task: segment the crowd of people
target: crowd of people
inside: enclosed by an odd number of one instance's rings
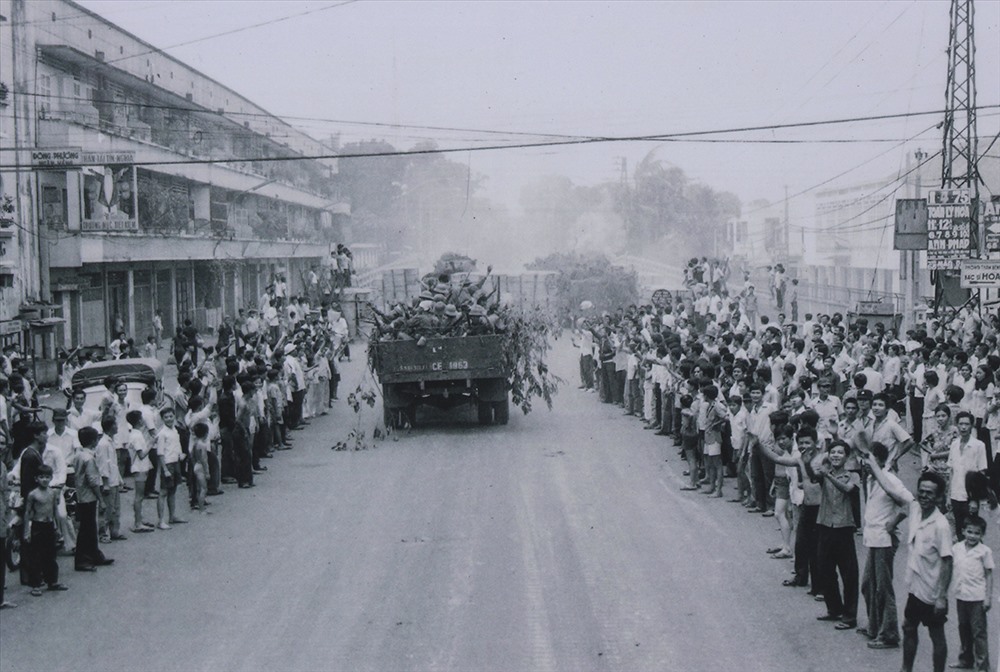
[[[41,406],[30,368],[15,347],[5,351],[0,363],[0,527],[0,548],[5,548],[9,503],[16,507],[22,523],[10,533],[22,535],[20,578],[34,596],[67,589],[59,579],[58,550],[74,557],[74,570],[88,573],[114,562],[103,553],[108,544],[124,541],[128,535],[165,531],[188,521],[176,499],[185,490],[190,512],[210,513],[211,498],[224,494],[223,485],[252,488],[257,477],[269,470],[264,461],[293,446],[293,432],[306,426],[310,418],[326,414],[338,396],[338,362],[349,355],[349,328],[334,294],[315,305],[307,294],[289,297],[285,279],[278,274],[268,286],[256,306],[224,319],[210,344],[188,320],[177,330],[170,361],[176,365],[176,388],[164,391],[159,384],[147,386],[136,399],[124,379],[106,376],[99,397],[73,384],[73,373],[109,359],[159,356],[161,337],[154,325],[143,352],[135,352],[127,335],[119,332],[105,355],[70,353],[60,379],[67,403]],[[131,492],[132,515],[122,514],[123,493]],[[0,572],[0,609],[14,606],[3,597],[4,575]],[[145,500],[155,500],[155,506],[144,507]]]
[[[816,620],[864,635],[869,649],[903,649],[903,672],[913,669],[920,625],[929,629],[935,672],[943,671],[948,649],[944,630],[950,597],[955,599],[960,645],[956,668],[989,670],[986,618],[992,599],[992,552],[983,541],[987,509],[996,506],[1000,460],[994,461],[994,446],[1000,445],[1000,319],[969,307],[944,313],[899,335],[891,325],[859,319],[849,324],[842,314],[805,314],[801,322],[769,307],[770,316],[758,309],[757,294],[749,278],[731,293],[716,271],[724,264],[695,259],[687,271],[688,286],[654,305],[636,305],[577,318],[573,338],[579,352],[580,387],[642,422],[644,428],[670,438],[686,463],[682,490],[727,500],[748,513],[778,520],[779,535],[763,549],[773,558],[792,561],[794,569],[781,585],[801,589],[826,607]],[[907,547],[906,575],[907,599],[900,624],[895,596],[894,555],[901,542]],[[788,296],[783,276],[773,297],[797,311],[797,295]],[[866,553],[861,573],[855,543],[858,535]],[[866,606],[859,620],[859,598]]]

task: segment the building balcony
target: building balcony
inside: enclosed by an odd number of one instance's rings
[[[146,134],[141,128],[115,126],[102,123],[96,126],[73,115],[67,115],[71,118],[40,118],[37,145],[40,149],[79,147],[86,151],[117,152],[134,152],[136,163],[156,172],[183,178],[194,182],[239,192],[253,191],[259,195],[311,208],[328,209],[330,205],[329,198],[283,182],[254,167],[256,162],[241,161],[216,164],[206,163],[176,163],[185,158],[217,158],[222,161],[225,157],[201,157],[192,151],[182,154],[141,137]],[[261,180],[270,180],[265,189],[260,187]]]
[[[170,235],[159,235],[148,233],[84,232],[73,236],[60,236],[50,243],[49,260],[51,268],[79,268],[86,264],[119,263],[177,262],[204,260],[291,259],[324,258],[329,255],[330,243],[314,240],[269,240],[177,233]]]

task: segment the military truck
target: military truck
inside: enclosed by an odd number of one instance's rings
[[[416,408],[423,404],[446,410],[465,404],[475,404],[480,425],[507,424],[509,417],[509,371],[505,355],[503,335],[490,334],[455,337],[433,337],[424,339],[422,346],[415,340],[396,340],[373,343],[372,365],[382,387],[384,416],[386,427],[396,428],[416,425]]]

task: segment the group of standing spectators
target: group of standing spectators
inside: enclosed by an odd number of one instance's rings
[[[210,345],[187,321],[174,340],[173,362],[177,365],[176,387],[166,390],[158,383],[136,392],[123,380],[110,376],[103,380],[105,390],[97,396],[72,385],[72,371],[94,365],[101,357],[71,358],[61,379],[67,402],[51,410],[40,406],[31,374],[16,351],[4,354],[0,390],[0,538],[8,531],[8,501],[13,502],[24,523],[13,532],[22,536],[21,581],[34,595],[67,589],[59,580],[57,550],[74,556],[74,569],[82,573],[113,564],[100,547],[127,539],[127,533],[144,534],[189,522],[176,495],[184,487],[189,511],[209,513],[210,498],[222,495],[226,484],[249,490],[268,469],[264,461],[293,446],[292,431],[305,427],[311,418],[325,414],[338,397],[338,362],[348,356],[349,328],[337,302],[328,299],[315,308],[307,296],[287,296],[287,287],[279,275],[260,298],[256,307],[224,319]],[[131,492],[131,524],[123,520],[123,494]],[[157,334],[152,334],[151,351],[143,354],[157,358]],[[143,510],[146,499],[155,500],[155,512]],[[4,600],[0,586],[0,602],[5,609],[16,605]],[[134,354],[123,349],[116,358],[125,359]],[[8,497],[14,483],[18,496]]]
[[[724,282],[696,278],[691,264],[688,286],[655,305],[633,306],[577,319],[573,335],[580,361],[580,387],[642,422],[644,428],[671,438],[686,462],[684,490],[727,499],[749,513],[777,519],[780,536],[764,550],[772,558],[791,561],[793,570],[782,586],[808,588],[808,595],[826,605],[816,620],[865,635],[869,649],[903,649],[903,672],[912,670],[920,626],[927,626],[933,646],[934,670],[943,670],[948,652],[944,630],[950,597],[955,600],[961,644],[955,667],[989,670],[986,617],[992,601],[992,552],[983,540],[987,508],[996,506],[1000,465],[994,466],[994,448],[1000,441],[1000,319],[966,308],[933,318],[901,335],[886,325],[859,320],[849,324],[840,313],[788,320],[782,311],[758,311],[755,289],[749,281],[732,296]],[[902,613],[902,637],[895,596],[894,555],[901,543],[907,548],[906,573],[907,600]],[[862,573],[855,544],[858,534],[865,551]],[[790,297],[783,292],[773,295],[783,306]],[[866,607],[859,621],[859,597],[864,597]]]

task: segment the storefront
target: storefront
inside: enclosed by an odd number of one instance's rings
[[[142,264],[114,262],[83,265],[80,269],[52,267],[51,276],[54,302],[60,306],[66,322],[56,329],[56,341],[65,348],[81,345],[105,345],[112,340],[118,325],[140,346],[152,332],[152,320],[157,309],[162,313],[164,336],[169,338],[187,318],[200,330],[217,328],[224,316],[235,316],[240,308],[256,308],[260,297],[275,272],[286,274],[291,294],[301,293],[303,286],[302,278],[312,264],[320,259],[300,259],[195,260],[191,261],[153,261]]]

